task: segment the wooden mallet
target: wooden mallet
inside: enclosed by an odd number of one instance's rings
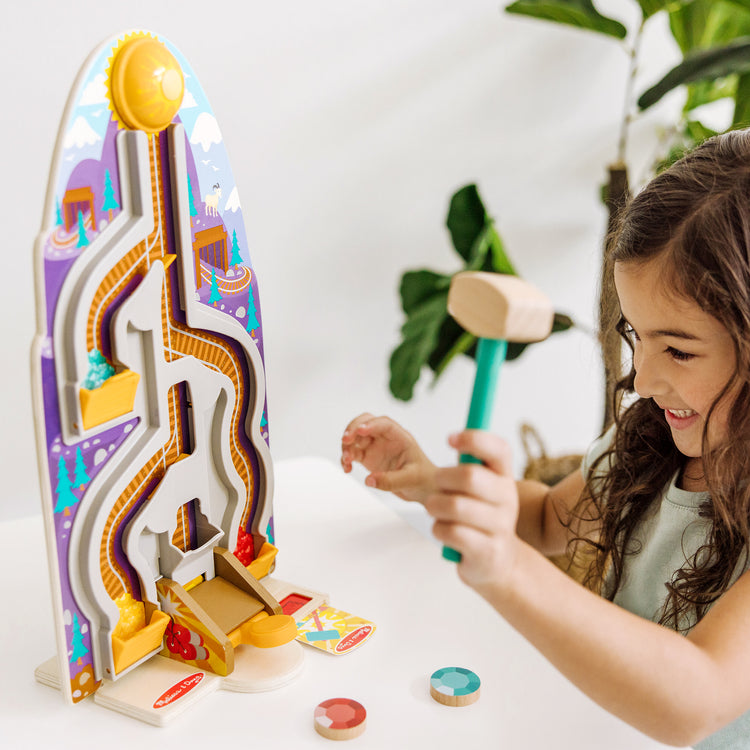
[[[485,272],[462,272],[454,276],[451,282],[448,299],[448,313],[466,330],[479,338],[476,359],[477,366],[466,429],[488,429],[491,421],[496,384],[501,365],[506,355],[508,342],[532,342],[544,340],[551,333],[554,316],[554,310],[550,301],[542,292],[516,276]],[[446,546],[443,550],[443,557],[454,562],[461,561],[460,553]],[[460,463],[481,463],[474,457],[463,453],[460,457]]]

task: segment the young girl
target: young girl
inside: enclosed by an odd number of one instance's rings
[[[457,573],[583,691],[609,711],[661,742],[704,749],[750,748],[750,511],[750,132],[734,132],[711,139],[656,178],[625,208],[605,269],[620,302],[621,317],[617,326],[633,351],[632,372],[617,385],[617,403],[630,394],[613,427],[591,447],[582,469],[550,489],[533,481],[513,481],[509,451],[504,441],[486,432],[465,431],[448,438],[451,446],[484,462],[437,469],[409,433],[388,418],[365,414],[352,421],[342,437],[342,465],[347,473],[357,461],[369,471],[366,484],[423,504],[435,521],[432,531],[438,540],[462,553]],[[553,566],[544,556],[561,553],[575,541],[587,540],[595,552],[584,587]]]

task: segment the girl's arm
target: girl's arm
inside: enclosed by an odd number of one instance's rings
[[[436,472],[437,491],[424,504],[436,520],[433,532],[439,540],[462,553],[458,574],[490,603],[560,671],[601,706],[657,740],[680,746],[690,745],[727,724],[750,707],[750,574],[743,575],[687,637],[630,613],[588,591],[560,571],[516,533],[517,524],[521,532],[518,491],[510,473],[507,451],[499,451],[484,433],[468,431],[451,439],[453,447],[482,459],[487,466],[464,465]]]
[[[571,509],[577,504],[585,484],[581,470],[574,472],[552,487],[530,480],[522,480],[515,483],[519,499],[519,512],[516,530],[518,536],[545,555],[560,555],[565,552],[572,533],[563,522],[568,516]],[[579,528],[579,533],[586,534],[590,529]],[[488,435],[491,441],[500,442],[499,438]]]
[[[387,417],[363,413],[350,422],[342,436],[341,461],[344,472],[350,473],[355,462],[361,464],[370,472],[366,480],[368,486],[385,491],[390,491],[405,500],[422,502],[436,490],[434,477],[438,469],[422,451],[415,438],[395,421]],[[569,538],[569,531],[559,522],[578,499],[584,484],[581,472],[575,472],[551,489],[542,483],[525,480],[517,483],[521,507],[518,522],[518,535],[545,554],[563,554]],[[505,450],[505,444],[498,438],[484,432],[495,445],[496,450]]]
[[[574,684],[604,708],[654,739],[680,747],[693,745],[750,709],[750,574],[745,574],[722,598],[687,638],[669,629],[635,615],[586,590],[521,541],[512,583],[482,584],[474,587],[498,612]]]

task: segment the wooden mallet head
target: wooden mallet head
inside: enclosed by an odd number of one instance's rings
[[[468,332],[482,339],[492,339],[516,342],[532,342],[544,340],[551,333],[554,316],[554,310],[551,302],[543,293],[527,282],[515,276],[485,272],[463,272],[453,276],[448,297],[448,312]]]

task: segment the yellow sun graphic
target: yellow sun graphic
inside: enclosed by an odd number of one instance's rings
[[[185,89],[183,73],[178,62],[162,42],[150,34],[143,32],[135,32],[119,40],[108,62],[106,82],[110,106],[118,123],[129,129],[139,129],[149,133],[159,132],[169,125],[180,107]]]

